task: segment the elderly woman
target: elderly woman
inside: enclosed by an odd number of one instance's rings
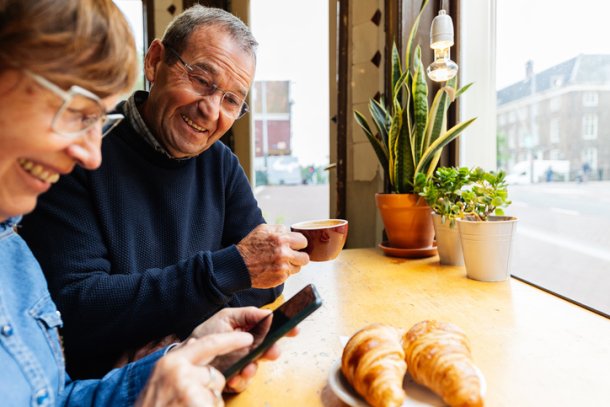
[[[14,406],[37,405],[130,405],[137,402],[143,405],[223,405],[221,392],[225,385],[225,378],[208,364],[215,356],[251,346],[253,336],[244,332],[269,312],[252,308],[224,310],[197,328],[192,340],[176,346],[166,355],[167,347],[137,362],[112,371],[100,380],[72,381],[65,374],[62,349],[57,329],[62,326],[61,317],[50,297],[42,271],[18,233],[19,216],[33,210],[38,196],[77,165],[93,170],[99,166],[102,129],[107,129],[121,119],[120,115],[106,114],[117,102],[119,95],[131,90],[137,74],[136,50],[128,24],[111,0],[0,0],[0,366],[1,404]],[[233,387],[240,391],[256,369],[251,364],[232,380]],[[276,349],[266,353],[270,360],[278,356]]]

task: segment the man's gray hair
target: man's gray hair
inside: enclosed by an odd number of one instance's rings
[[[185,10],[170,23],[164,33],[162,41],[165,47],[170,47],[179,54],[183,52],[189,39],[191,34],[198,28],[211,26],[219,28],[228,33],[234,41],[240,45],[242,49],[250,54],[255,58],[256,50],[258,43],[250,30],[239,18],[224,10],[217,8],[207,7],[197,4]],[[165,53],[166,63],[173,63],[178,59],[171,53]]]

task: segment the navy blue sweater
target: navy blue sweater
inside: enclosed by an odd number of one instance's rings
[[[262,305],[273,301],[281,292],[282,286],[272,289],[252,289],[248,271],[235,245],[255,227],[264,221],[247,179],[235,155],[219,141],[198,157],[180,161],[172,160],[157,152],[125,120],[102,142],[103,165],[95,171],[76,169],[40,198],[36,211],[24,219],[21,233],[40,262],[49,282],[50,291],[66,323],[63,330],[67,370],[75,378],[97,377],[109,371],[121,353],[172,333],[185,337],[199,323],[224,306]]]

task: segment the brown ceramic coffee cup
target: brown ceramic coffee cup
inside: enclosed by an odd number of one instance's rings
[[[344,246],[347,237],[348,229],[348,221],[341,219],[323,219],[321,220],[313,220],[301,222],[291,225],[291,230],[303,234],[307,239],[308,243],[307,247],[301,250],[309,254],[310,261],[327,261],[336,258]]]

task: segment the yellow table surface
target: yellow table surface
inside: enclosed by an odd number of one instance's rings
[[[413,260],[386,257],[379,249],[352,249],[343,251],[337,259],[322,263],[310,263],[287,281],[282,300],[290,297],[308,283],[314,283],[324,300],[323,306],[300,324],[301,333],[296,337],[281,339],[282,356],[277,361],[260,363],[258,373],[244,393],[224,398],[227,406],[299,407],[304,406],[345,406],[329,388],[328,379],[330,368],[341,356],[340,336],[350,336],[358,329],[372,322],[379,322],[407,328],[424,319],[435,319],[454,323],[462,328],[470,339],[475,362],[481,369],[487,381],[486,405],[519,407],[532,406],[610,406],[610,320],[579,307],[514,279],[498,283],[486,283],[467,279],[463,267],[439,266],[438,257]]]

